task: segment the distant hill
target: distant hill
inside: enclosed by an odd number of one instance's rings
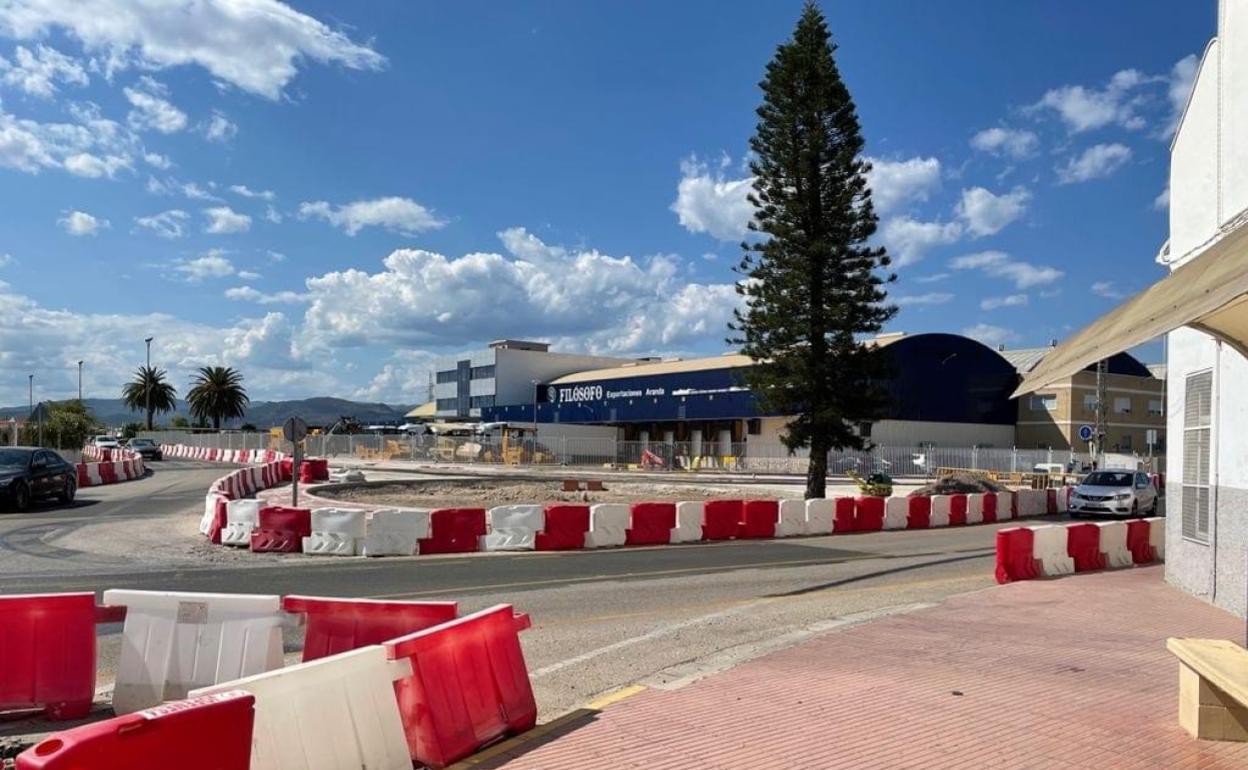
[[[307,399],[284,401],[253,401],[243,419],[230,421],[225,427],[237,427],[248,422],[263,430],[279,425],[291,416],[300,416],[311,426],[329,425],[343,417],[351,417],[364,424],[402,423],[411,406],[360,402],[330,397],[316,397]],[[88,399],[83,401],[100,421],[111,427],[119,427],[125,423],[143,421],[142,412],[131,412],[120,399]],[[0,419],[7,419],[12,416],[25,417],[29,411],[28,405],[0,408]],[[188,406],[179,400],[177,410],[172,414],[157,415],[156,421],[166,425],[174,415],[190,418]]]

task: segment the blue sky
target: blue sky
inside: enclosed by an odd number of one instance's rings
[[[437,3],[409,0],[347,4],[266,0],[0,0],[0,372],[0,404],[23,403],[29,374],[35,373],[38,399],[76,393],[76,361],[85,359],[87,396],[114,397],[153,334],[153,362],[170,370],[180,390],[194,366],[225,363],[242,369],[255,399],[331,395],[409,403],[423,400],[430,358],[504,336],[546,338],[561,348],[624,355],[722,352],[740,236],[749,215],[745,159],[763,67],[797,20],[801,2]],[[892,295],[902,308],[892,330],[965,332],[994,345],[1031,346],[1065,336],[1163,274],[1152,260],[1167,234],[1166,190],[1169,138],[1200,54],[1215,28],[1215,2],[1101,2],[1090,4],[876,1],[823,3],[866,135],[883,241],[901,264]]]

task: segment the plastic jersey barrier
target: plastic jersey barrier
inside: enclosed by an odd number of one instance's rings
[[[860,496],[855,499],[855,531],[878,531],[883,529],[885,508],[885,498],[873,496]]]
[[[710,541],[731,539],[737,535],[744,502],[740,500],[710,500],[703,503],[703,538]]]
[[[590,527],[590,507],[586,505],[569,505],[559,504],[545,506],[545,528],[535,536],[535,549],[540,551],[569,550],[581,549],[585,547],[585,539]]]
[[[989,492],[982,495],[981,514],[983,523],[994,523],[998,521],[997,506],[998,499],[996,493]]]
[[[1100,541],[1100,528],[1091,523],[1070,525],[1066,526],[1067,534],[1067,553],[1072,558],[1076,572],[1092,571],[1104,569],[1108,563],[1102,551]]]
[[[479,539],[486,534],[486,512],[484,508],[451,508],[433,510],[430,515],[430,537],[419,540],[419,553],[426,554],[470,553],[479,549]]]
[[[967,524],[967,494],[954,494],[949,496],[949,526],[959,526]]]
[[[1044,576],[1054,576],[1074,573],[1075,569],[1074,561],[1068,554],[1066,527],[1057,525],[1045,525],[1032,528],[1034,543],[1033,555],[1040,561]]]
[[[617,503],[594,504],[590,509],[590,529],[586,536],[585,544],[586,548],[595,548],[621,546],[625,544],[630,515],[629,505]]]
[[[221,532],[227,524],[227,506],[228,500],[222,495],[210,492],[205,498],[204,514],[201,518],[199,531],[214,544],[221,544]]]
[[[966,496],[966,524],[971,525],[983,523],[983,507],[985,495],[981,494],[973,493]]]
[[[255,713],[250,770],[284,770],[291,768],[326,770],[410,770],[411,765],[395,695],[394,681],[407,676],[411,669],[406,661],[389,661],[382,646],[369,646],[195,691],[195,697],[239,688],[255,695]]]
[[[1164,517],[1151,517],[1145,520],[1150,523],[1150,539],[1151,553],[1153,561],[1165,561],[1165,521]]]
[[[17,770],[217,770],[249,770],[255,697],[243,691],[229,691],[217,695],[172,702],[150,709],[58,732],[20,754],[15,763]]]
[[[906,527],[910,529],[923,529],[931,527],[931,498],[924,496],[913,496],[906,498],[908,502],[907,522]]]
[[[251,551],[258,552],[298,553],[302,550],[303,538],[311,536],[311,509],[280,506],[267,506],[261,508],[258,515],[258,524],[251,537]]]
[[[1095,522],[1101,531],[1099,536],[1101,551],[1105,554],[1108,568],[1120,568],[1132,566],[1134,562],[1132,554],[1127,545],[1127,536],[1128,530],[1127,523],[1122,521],[1112,521],[1108,522]]]
[[[487,511],[488,533],[480,538],[480,549],[484,551],[513,551],[534,550],[536,546],[536,535],[545,528],[545,513],[541,505],[507,505],[492,508]]]
[[[82,718],[90,711],[95,690],[96,640],[95,623],[118,622],[124,617],[124,608],[96,607],[94,593],[80,593],[11,595],[0,597],[0,710],[41,708],[48,718],[56,720]]]
[[[336,508],[320,508],[311,510],[311,534],[301,539],[303,553],[349,556],[354,556],[361,552],[366,530],[366,511],[362,509]]]
[[[238,547],[249,547],[251,536],[259,521],[259,512],[262,502],[254,499],[230,500],[226,505],[226,524],[220,535],[221,544]]]
[[[778,500],[748,500],[742,506],[740,526],[738,537],[742,539],[767,539],[774,538],[779,509]]]
[[[651,502],[639,502],[631,504],[629,526],[626,532],[626,545],[642,545],[665,544],[670,542],[671,530],[676,526],[675,503]]]
[[[1020,527],[999,529],[996,534],[996,568],[995,575],[997,582],[1002,584],[1020,580],[1029,580],[1038,577],[1041,573],[1034,555],[1034,534],[1030,528]]]
[[[854,497],[840,497],[834,499],[834,533],[841,533],[852,532],[856,530],[856,519],[855,515],[856,501]]]
[[[1153,562],[1153,552],[1151,542],[1151,527],[1148,520],[1141,520],[1127,521],[1127,546],[1131,553],[1135,564],[1144,564]]]
[[[1051,488],[1045,490],[1046,496],[1046,513],[1051,514],[1055,514],[1059,512],[1058,505],[1057,490]]]
[[[145,591],[110,589],[104,592],[105,603],[127,608],[112,704],[116,713],[127,713],[187,696],[189,689],[278,668],[282,665],[282,615],[279,595],[218,594]]]
[[[807,534],[807,502],[803,500],[783,500],[779,502],[778,514],[775,525],[774,537],[784,537],[801,536]]]
[[[814,498],[806,501],[806,530],[809,535],[825,535],[833,532],[835,512],[835,503],[834,499]]]
[[[885,506],[883,524],[883,529],[888,530],[907,529],[909,505],[908,499],[904,497],[890,497],[885,499]]]
[[[670,543],[676,543],[701,542],[703,530],[702,523],[704,512],[704,504],[699,501],[676,502],[675,509],[675,518],[676,526],[670,531]]]
[[[397,683],[395,689],[404,723],[411,760],[439,769],[466,757],[484,745],[506,735],[522,732],[535,726],[537,710],[517,632],[529,626],[527,616],[515,615],[509,605],[500,605],[384,644],[392,660],[410,659],[413,675]]]
[[[363,556],[401,556],[417,554],[419,540],[428,537],[430,524],[430,512],[421,510],[379,509],[367,513],[366,520],[366,533],[362,548]]]
[[[306,625],[302,660],[306,662],[397,638],[455,619],[458,615],[458,603],[450,601],[390,601],[289,595],[282,598],[282,608],[287,612],[305,615]]]
[[[930,526],[934,528],[939,527],[947,527],[950,523],[950,496],[946,495],[934,495],[930,497]]]

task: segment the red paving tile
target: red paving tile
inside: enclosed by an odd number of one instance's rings
[[[493,766],[510,770],[607,767],[626,768],[974,768],[1054,770],[1092,768],[1248,768],[1248,744],[1196,741],[1177,726],[1177,663],[1163,645],[1168,636],[1241,638],[1244,624],[1232,616],[1165,585],[1161,566],[1013,584],[949,599],[937,607],[856,626],[759,659],[673,691],[650,690],[612,706],[584,726]]]

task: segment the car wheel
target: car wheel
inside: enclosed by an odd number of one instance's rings
[[[10,497],[13,510],[17,512],[24,512],[29,508],[31,500],[30,490],[23,482],[17,482],[12,487],[10,491]]]
[[[60,502],[67,504],[73,502],[76,492],[76,483],[74,479],[70,478],[66,478],[63,488],[57,497]]]

